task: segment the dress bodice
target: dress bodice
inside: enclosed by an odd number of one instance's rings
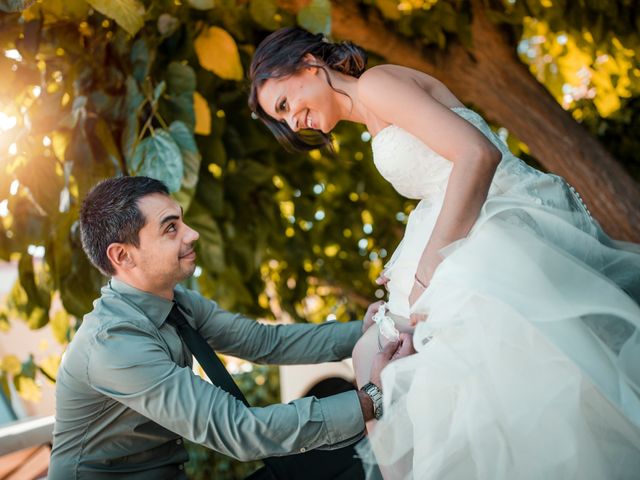
[[[452,162],[433,151],[421,140],[405,130],[393,124],[381,130],[372,140],[372,146],[374,162],[381,175],[403,196],[414,199],[423,199],[444,194],[452,167]],[[451,110],[475,126],[504,154],[510,153],[507,146],[494,134],[481,116],[475,112],[464,107],[455,107]]]

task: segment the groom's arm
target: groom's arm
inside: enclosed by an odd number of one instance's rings
[[[274,325],[265,325],[236,313],[229,312],[219,307],[216,303],[203,297],[196,292],[185,290],[176,290],[180,304],[189,303],[192,310],[190,314],[199,333],[219,352],[241,357],[256,363],[284,364],[304,364],[337,361],[350,357],[355,344],[362,334],[362,321],[354,321],[345,323],[334,321],[316,325],[308,324]]]
[[[371,419],[371,408],[363,407],[362,392],[349,391],[325,398],[306,397],[290,403],[251,408],[218,387],[199,378],[190,368],[177,365],[150,322],[137,319],[101,329],[92,341],[88,350],[87,380],[92,389],[126,406],[178,435],[227,455],[243,460],[251,460],[272,456],[287,455],[317,448],[332,449],[354,442],[362,437],[366,421]]]

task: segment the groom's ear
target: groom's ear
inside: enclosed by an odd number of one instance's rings
[[[122,243],[114,242],[107,247],[107,256],[116,270],[132,270],[135,266],[135,262],[133,258],[130,245]]]

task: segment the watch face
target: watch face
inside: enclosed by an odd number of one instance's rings
[[[361,387],[361,390],[371,398],[373,405],[374,418],[379,419],[382,417],[382,407],[383,401],[382,392],[379,387],[371,382],[370,382]]]

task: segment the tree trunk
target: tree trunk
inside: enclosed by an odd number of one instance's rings
[[[340,1],[334,0],[332,4],[332,33],[338,38],[349,40],[393,63],[400,64],[420,70],[437,78],[444,83],[464,102],[479,107],[488,120],[507,127],[515,136],[527,144],[532,155],[548,170],[563,177],[581,193],[590,209],[608,234],[617,239],[640,242],[640,187],[611,155],[579,124],[564,110],[518,59],[513,45],[501,30],[487,19],[481,0],[472,0],[472,32],[473,44],[470,50],[457,43],[451,43],[445,51],[425,50],[420,46],[394,32],[384,21],[374,8],[363,9],[353,0]],[[284,0],[281,5],[292,10],[300,8],[306,1]]]

